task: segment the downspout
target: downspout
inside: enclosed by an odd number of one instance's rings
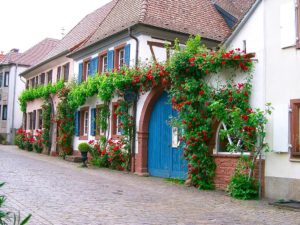
[[[14,83],[13,96],[12,113],[11,130],[10,128],[11,136],[10,144],[13,144],[13,140],[15,139],[14,124],[15,108],[15,104],[16,88],[17,72],[18,68],[18,64],[16,62],[15,65],[15,70]]]
[[[137,106],[138,96],[134,99],[133,104],[133,131],[131,143],[131,164],[131,172],[135,173],[135,160],[136,136],[136,126],[137,110]],[[132,31],[130,26],[128,29],[129,38],[130,37],[136,41],[136,45],[135,62],[135,68],[139,67],[138,66],[139,52],[139,42],[138,38],[132,35]]]

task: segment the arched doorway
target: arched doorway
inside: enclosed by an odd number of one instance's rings
[[[178,128],[173,128],[170,124],[170,117],[177,117],[177,112],[173,110],[169,102],[168,94],[164,91],[153,106],[150,118],[148,133],[149,131],[148,148],[148,171],[151,176],[155,176],[159,177],[185,179],[187,176],[187,163],[183,156],[183,152],[182,148],[178,144]]]

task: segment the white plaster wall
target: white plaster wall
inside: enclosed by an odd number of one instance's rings
[[[266,102],[272,102],[275,109],[269,125],[268,132],[269,133],[268,140],[271,148],[285,153],[278,153],[272,152],[267,154],[266,163],[266,176],[292,178],[300,179],[300,162],[290,161],[290,155],[288,152],[289,127],[288,126],[288,107],[291,99],[300,99],[300,90],[299,86],[300,80],[300,51],[293,46],[286,48],[281,48],[280,9],[281,6],[291,1],[292,0],[265,0],[265,22],[266,26],[265,31],[266,55]],[[281,115],[276,117],[276,111],[282,111]],[[279,149],[277,149],[277,143],[281,144]],[[289,35],[293,35],[292,31]]]
[[[255,59],[259,60],[255,64],[255,69],[253,72],[253,86],[251,98],[251,103],[252,107],[257,108],[264,108],[265,102],[265,77],[264,68],[265,64],[264,47],[264,25],[263,21],[264,15],[264,4],[260,2],[260,4],[253,14],[240,31],[233,39],[229,44],[229,49],[239,48],[243,51],[243,41],[246,40],[246,47],[247,53],[256,53]]]

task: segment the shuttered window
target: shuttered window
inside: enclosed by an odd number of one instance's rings
[[[78,110],[75,114],[75,136],[78,136],[76,137],[80,136],[80,113]]]
[[[91,132],[91,136],[96,136],[96,108],[92,108],[91,111],[91,126],[90,124],[91,129],[90,132]]]
[[[115,51],[111,50],[109,52],[108,50],[107,57],[107,70],[109,71],[113,70],[114,66],[114,52]]]
[[[291,156],[299,158],[300,156],[300,140],[299,136],[300,132],[300,99],[294,99],[290,102],[292,110],[291,117],[291,140],[292,147],[291,150]]]
[[[82,81],[83,71],[83,63],[80,63],[79,65],[78,80],[79,85]]]
[[[34,110],[33,113],[33,129],[36,129],[36,110]]]
[[[91,59],[90,64],[90,73],[87,75],[91,76],[94,76],[98,71],[98,57],[94,57],[96,58]]]
[[[68,82],[69,78],[70,63],[66,63],[63,67],[64,82]]]

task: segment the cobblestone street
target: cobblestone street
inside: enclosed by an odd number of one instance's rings
[[[300,213],[276,208],[268,205],[267,201],[241,201],[235,200],[218,191],[198,191],[197,189],[169,183],[162,179],[150,177],[140,177],[130,174],[102,169],[81,169],[78,164],[69,163],[59,159],[20,150],[15,147],[0,146],[0,181],[5,181],[6,185],[0,191],[6,195],[8,207],[21,211],[23,216],[29,213],[34,214],[29,224],[36,225],[52,224],[59,225],[64,225],[133,224],[244,224],[268,224],[277,225],[300,224]]]

